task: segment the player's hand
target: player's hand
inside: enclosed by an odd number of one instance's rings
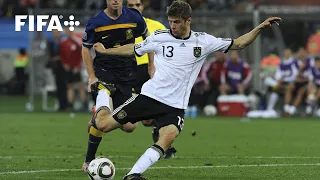
[[[283,20],[279,17],[271,17],[267,19],[260,25],[262,25],[262,29],[263,28],[271,27],[273,25],[271,24],[275,24],[279,25],[279,22]]]
[[[106,50],[103,44],[99,42],[97,44],[96,42],[93,46],[93,47],[96,51],[100,53],[104,53],[105,49]]]
[[[87,90],[89,91],[87,92],[91,92],[91,85],[99,80],[94,76],[91,77],[89,77]]]

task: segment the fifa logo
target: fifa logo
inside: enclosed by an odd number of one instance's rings
[[[29,31],[39,31],[43,31],[43,26],[47,26],[46,32],[47,31],[51,31],[53,30],[64,31],[60,22],[63,18],[63,16],[53,15],[49,19],[49,15],[36,15],[38,16],[30,15],[16,15],[15,18],[15,31],[21,31],[21,27],[25,25],[27,21],[22,21],[28,19]],[[74,17],[75,16],[71,15],[69,17],[69,21],[65,21],[64,20],[63,25],[67,27],[69,26],[69,31],[74,31],[74,26],[78,26],[80,25],[80,21],[74,21]],[[35,24],[36,22],[36,26],[35,28]]]

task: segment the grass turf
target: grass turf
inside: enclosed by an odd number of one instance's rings
[[[264,120],[250,120],[238,118],[230,118],[216,117],[210,118],[200,117],[196,119],[186,119],[184,129],[174,144],[178,151],[176,159],[160,160],[150,169],[146,171],[145,176],[152,180],[193,180],[197,179],[206,180],[229,180],[237,179],[242,180],[259,179],[268,180],[279,179],[283,180],[319,179],[320,175],[320,138],[319,134],[320,120],[313,118],[299,118]],[[0,105],[0,134],[0,180],[17,180],[21,179],[28,180],[42,179],[47,180],[84,180],[88,179],[86,175],[80,171],[86,149],[88,136],[86,132],[87,120],[92,116],[88,113],[76,113],[75,117],[71,118],[68,113],[43,113],[39,112],[31,113],[23,112],[25,99],[8,97],[4,102],[1,96]],[[151,135],[151,129],[140,125],[134,133],[127,134],[117,130],[105,136],[97,154],[110,158],[116,165],[116,179],[120,180],[139,157],[152,144]],[[198,132],[196,136],[191,135],[194,130]]]

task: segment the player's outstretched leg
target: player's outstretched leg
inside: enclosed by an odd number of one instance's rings
[[[167,125],[169,126],[162,127],[159,131],[159,139],[156,144],[153,145],[148,149],[145,152],[136,163],[131,170],[123,179],[124,180],[144,180],[147,178],[142,177],[142,173],[143,173],[151,166],[155,163],[163,156],[165,151],[167,151],[177,136],[178,136],[179,132],[178,128],[174,125]]]
[[[95,125],[94,121],[96,117],[96,113],[95,109],[98,109],[94,107],[93,112],[94,114],[91,120],[89,121],[88,126],[88,131],[89,135],[88,146],[86,155],[85,160],[82,167],[82,171],[86,172],[89,164],[94,158],[95,160],[95,155],[104,134],[102,131],[98,130],[96,126]],[[112,107],[110,107],[110,95],[114,94],[115,88],[113,84],[107,84],[103,82],[99,81],[90,86],[93,92],[93,93],[97,93],[99,97],[100,90],[106,91],[108,97],[103,97],[105,96],[100,94],[100,96],[99,100],[101,100],[101,98],[108,99],[107,101],[109,105],[109,108],[111,111]],[[96,107],[100,108],[101,106],[101,102],[99,106],[98,103]],[[98,101],[98,96],[97,99]]]
[[[159,129],[156,124],[156,120],[144,120],[142,121],[141,121],[144,126],[148,127],[152,126],[153,130],[152,128],[152,137],[155,144],[159,139]],[[174,147],[171,147],[165,152],[164,157],[166,159],[174,158],[177,151]]]

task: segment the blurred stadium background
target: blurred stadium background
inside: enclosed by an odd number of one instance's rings
[[[186,112],[187,118],[195,118],[193,125],[199,122],[204,126],[209,125],[227,129],[232,127],[233,137],[237,139],[238,135],[259,147],[257,151],[251,150],[257,146],[249,146],[244,142],[240,145],[246,146],[245,152],[239,154],[235,151],[226,151],[226,154],[220,152],[221,157],[237,154],[241,157],[262,155],[290,157],[303,156],[313,156],[308,160],[304,159],[302,165],[312,161],[315,167],[319,165],[316,150],[319,145],[314,144],[320,140],[315,131],[309,130],[320,125],[314,119],[305,117],[306,98],[301,102],[293,124],[281,118],[283,114],[283,97],[279,100],[276,106],[277,118],[282,123],[274,124],[270,122],[258,122],[249,127],[242,127],[238,122],[252,122],[247,116],[247,111],[260,110],[266,110],[270,93],[269,88],[264,82],[267,76],[273,77],[275,70],[279,63],[273,62],[282,59],[284,49],[289,48],[293,51],[294,57],[298,58],[296,54],[300,47],[305,48],[311,58],[320,55],[320,4],[318,0],[187,0],[193,8],[192,27],[193,31],[204,31],[217,37],[230,37],[235,38],[249,31],[269,16],[279,16],[283,20],[279,26],[275,26],[263,32],[254,43],[247,48],[239,52],[239,57],[248,63],[252,73],[244,101],[241,94],[236,98],[225,96],[218,101],[219,91],[215,84],[211,84],[209,91],[205,86],[206,78],[213,78],[211,69],[206,69],[204,77],[200,76],[194,88],[190,107]],[[77,92],[76,100],[71,107],[67,105],[66,96],[67,92],[65,79],[60,77],[55,65],[60,61],[58,52],[53,50],[54,46],[54,32],[29,32],[27,22],[20,32],[15,32],[15,15],[63,15],[63,20],[69,20],[70,15],[74,16],[75,20],[80,21],[80,26],[75,26],[74,34],[81,40],[87,20],[105,6],[105,0],[0,0],[0,121],[3,127],[8,120],[9,128],[1,128],[1,146],[3,155],[0,159],[16,155],[25,157],[29,155],[26,149],[17,149],[12,147],[30,141],[40,142],[36,146],[26,143],[26,147],[30,146],[32,156],[51,156],[48,152],[42,154],[40,134],[25,130],[20,131],[30,135],[31,139],[16,137],[19,141],[9,141],[11,134],[15,132],[10,130],[22,125],[30,128],[34,124],[41,132],[49,131],[55,133],[50,127],[50,123],[55,122],[54,127],[59,129],[59,124],[64,124],[65,128],[60,129],[66,136],[74,122],[77,127],[85,129],[86,122],[90,115],[92,105],[90,93],[85,95],[87,99],[83,100],[79,95],[87,86],[87,77],[85,68],[81,65],[81,74],[82,82]],[[6,167],[0,175],[8,179],[18,179],[14,174],[6,174],[6,171],[38,170],[43,162],[46,169],[62,168],[77,168],[81,163],[87,138],[84,132],[77,130],[81,134],[82,140],[73,140],[81,145],[73,147],[71,146],[53,154],[55,156],[64,155],[72,158],[64,157],[71,166],[59,165],[60,158],[54,158],[54,165],[45,166],[45,159],[39,161],[36,168],[12,167],[20,160],[10,159],[12,166],[1,163]],[[143,16],[160,21],[168,28],[165,11],[172,0],[144,0],[145,9]],[[266,147],[258,145],[262,141],[251,137],[258,133],[270,141],[277,141],[277,135],[284,137],[279,144],[270,144],[269,154]],[[249,176],[252,171],[246,171],[243,179],[253,179],[260,177],[258,172],[254,172],[254,177]],[[176,145],[182,149],[189,143],[186,136],[182,136],[182,142]],[[115,156],[121,154],[126,146],[120,145],[122,149],[116,149],[108,153]],[[289,173],[297,171],[280,169],[289,176],[280,179],[295,179]],[[208,133],[207,140],[202,140],[204,144],[209,143],[210,129],[203,129],[203,133]],[[264,179],[277,179],[277,169],[273,169],[274,173]],[[300,157],[295,161],[283,161],[282,163],[301,164]],[[131,163],[135,160],[127,150],[125,154]],[[216,136],[221,138],[226,133],[218,130]],[[64,92],[57,92],[57,86],[64,86]],[[132,137],[143,138],[142,133],[149,130],[145,130]],[[184,155],[195,156],[189,148]],[[226,136],[226,141],[236,144],[231,137]],[[295,132],[307,133],[300,137],[296,137]],[[274,163],[268,160],[264,162],[252,162],[257,164]],[[217,55],[213,54],[208,59],[207,64]],[[241,118],[230,119],[224,116],[237,116]],[[305,141],[302,137],[312,137],[313,140]],[[142,150],[147,144],[137,144]],[[196,149],[203,156],[209,155],[200,150]],[[63,179],[65,174],[59,174],[57,179]],[[117,134],[119,142],[125,137]],[[216,146],[230,146],[219,142]],[[121,157],[115,157],[117,162],[122,162]],[[224,179],[237,179],[235,175]],[[266,59],[272,63],[266,64],[262,63]],[[178,165],[189,165],[180,161]],[[318,175],[306,179],[317,179]],[[282,129],[290,134],[283,135]],[[224,58],[229,60],[230,52]],[[210,179],[210,174],[202,179]],[[63,146],[70,142],[62,141]],[[198,123],[195,128],[202,129]],[[67,36],[63,32],[59,37]],[[296,139],[296,144],[289,140]],[[111,142],[116,147],[119,143]],[[240,131],[251,131],[247,134]],[[252,161],[244,161],[250,165]],[[140,153],[134,152],[134,157]],[[258,131],[265,128],[263,133]],[[272,131],[279,134],[272,135]],[[71,149],[78,149],[67,153]],[[40,175],[39,179],[46,179]],[[53,144],[60,140],[55,139]],[[65,125],[62,121],[68,121]],[[209,116],[204,119],[203,115]],[[311,149],[307,150],[308,145]]]

